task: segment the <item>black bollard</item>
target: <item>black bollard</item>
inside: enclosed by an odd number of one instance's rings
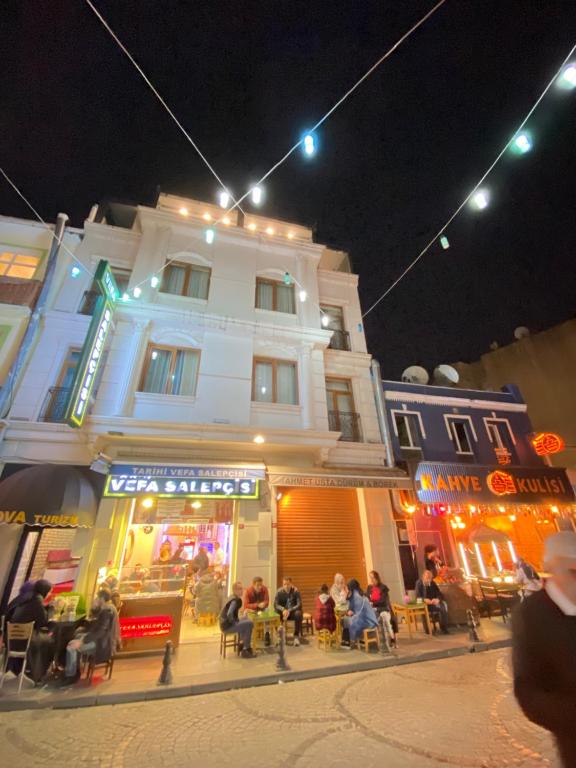
[[[466,613],[467,613],[467,620],[469,631],[469,640],[474,643],[480,642],[480,639],[476,629],[477,625],[474,615],[471,609],[468,609]]]
[[[286,648],[285,629],[282,625],[278,630],[278,658],[276,664],[276,669],[279,671],[286,671],[291,670],[286,660]]]
[[[167,641],[165,645],[165,649],[162,664],[162,668],[160,676],[158,680],[158,685],[167,685],[172,683],[172,673],[171,666],[173,651],[173,646],[171,641]]]

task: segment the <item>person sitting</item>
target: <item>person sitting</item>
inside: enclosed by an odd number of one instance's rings
[[[330,594],[335,604],[335,611],[341,613],[345,613],[348,609],[349,593],[347,585],[343,574],[337,573],[334,578],[334,582],[330,590]]]
[[[344,627],[348,629],[350,645],[353,646],[362,635],[365,629],[374,629],[378,627],[378,620],[375,612],[370,602],[362,590],[358,581],[354,579],[349,581],[347,586],[350,597],[349,602],[349,608],[343,620]]]
[[[323,584],[320,589],[320,591],[316,598],[314,616],[314,624],[317,631],[324,630],[334,633],[336,628],[335,604],[327,585]]]
[[[367,588],[366,595],[380,620],[386,632],[389,634],[392,645],[396,646],[396,637],[398,633],[398,622],[391,605],[388,586],[381,581],[379,573],[372,570],[369,574],[370,583]]]
[[[432,618],[437,619],[443,634],[449,634],[448,625],[448,610],[441,591],[436,583],[433,579],[433,573],[429,570],[425,570],[420,578],[416,583],[415,591],[417,600],[423,601],[428,607],[428,612]],[[429,632],[430,628],[426,625],[426,631]]]
[[[148,576],[142,576],[141,583],[140,592],[147,593],[156,593],[161,591],[160,586]]]
[[[12,623],[34,623],[34,632],[30,644],[28,656],[28,668],[26,672],[36,683],[40,682],[47,672],[52,656],[54,645],[54,641],[47,631],[49,616],[44,604],[52,589],[52,584],[47,580],[41,579],[34,582],[26,582],[20,589],[18,596],[8,605],[5,615],[5,621]],[[21,673],[23,660],[16,658],[9,658],[7,670],[17,675]],[[13,641],[12,648],[17,651],[23,641]]]
[[[301,593],[296,589],[290,577],[283,577],[283,587],[277,591],[274,603],[274,608],[280,615],[284,623],[289,620],[293,620],[295,624],[294,639],[294,646],[299,646],[302,641],[302,625],[303,619]]]
[[[96,662],[110,660],[120,647],[120,629],[118,613],[111,599],[111,593],[108,589],[102,588],[97,592],[97,600],[92,610],[93,618],[80,631],[77,637],[69,642],[66,649],[66,660],[64,684],[71,684],[77,681],[79,677],[79,669],[78,660],[80,653],[95,657]]]
[[[516,564],[516,581],[520,586],[522,599],[529,596],[542,589],[543,585],[541,578],[535,569],[530,563],[520,557]]]
[[[270,601],[268,588],[264,585],[262,577],[257,576],[253,578],[252,585],[248,587],[244,596],[244,608],[250,611],[262,611],[267,609]]]
[[[243,587],[241,582],[235,582],[233,586],[233,593],[226,603],[219,616],[219,623],[222,634],[237,634],[239,639],[239,647],[240,655],[244,658],[251,658],[256,657],[251,646],[253,626],[253,622],[245,616],[239,618],[239,613],[242,607],[242,603]]]
[[[200,576],[208,569],[210,564],[207,552],[204,547],[200,547],[198,552],[196,556],[191,561],[192,570],[195,574],[197,572]]]
[[[198,581],[195,588],[196,605],[195,605],[197,618],[201,615],[213,615],[216,617],[220,611],[218,584],[214,578],[212,573],[206,572]]]

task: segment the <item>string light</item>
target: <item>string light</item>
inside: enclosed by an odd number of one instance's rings
[[[483,210],[488,207],[490,197],[489,192],[485,189],[475,191],[470,199],[470,203],[472,207],[478,210]]]
[[[130,299],[130,297],[128,293],[126,292],[124,292],[121,297],[121,300],[124,302],[128,302]]]
[[[531,136],[528,132],[524,131],[516,136],[511,144],[511,148],[514,153],[519,154],[525,154],[529,152],[533,146],[533,142]]]
[[[80,268],[76,265],[74,265],[71,269],[70,273],[72,278],[77,278],[81,273],[81,272]]]
[[[257,227],[257,225],[253,222],[252,222],[248,224],[248,229],[252,231],[255,231]]]
[[[154,288],[158,287],[160,281],[158,276],[157,275],[153,275],[151,278],[150,283],[152,288]]]
[[[265,438],[263,435],[259,434],[253,438],[253,442],[257,444],[262,444],[265,442]]]
[[[141,295],[142,291],[140,287],[139,286],[135,286],[133,290],[133,294],[134,298],[139,298]]]
[[[214,230],[210,228],[205,231],[205,239],[206,243],[210,245],[214,242],[215,236],[215,232]]]
[[[309,157],[313,156],[316,152],[316,143],[315,136],[311,133],[307,133],[303,139],[303,151],[306,156]]]
[[[329,326],[330,320],[329,316],[326,314],[322,314],[321,321],[322,326],[326,328],[327,327]]]
[[[205,221],[209,222],[212,220],[212,216],[207,212],[205,212],[202,217]]]
[[[440,238],[440,243],[442,248],[445,250],[449,249],[450,245],[448,239],[444,234]]]
[[[222,223],[226,226],[228,226],[231,224],[231,220],[229,217],[225,217],[222,219]]]
[[[185,207],[180,207],[179,212],[183,217],[187,217],[189,214],[189,212],[187,208]]]
[[[559,76],[557,81],[558,87],[565,89],[572,89],[576,87],[576,63],[572,63],[565,67],[565,68]]]
[[[266,228],[266,234],[270,235],[270,236],[275,234],[275,231],[273,227],[270,226]]]
[[[230,195],[227,190],[223,190],[219,192],[218,198],[220,207],[224,209],[228,207],[230,200]]]
[[[301,302],[305,302],[307,299],[307,292],[303,289],[299,291],[299,298]]]
[[[253,204],[258,206],[262,203],[263,197],[263,190],[261,186],[255,185],[251,190],[251,199]]]

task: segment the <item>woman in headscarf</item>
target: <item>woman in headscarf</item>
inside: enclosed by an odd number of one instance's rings
[[[335,611],[341,613],[345,613],[348,609],[349,594],[345,579],[343,574],[337,573],[334,578],[334,583],[330,590],[330,596],[333,600],[335,605]]]
[[[362,636],[364,629],[373,629],[378,627],[378,621],[375,612],[370,602],[362,590],[359,583],[356,579],[352,579],[348,583],[347,587],[350,595],[349,604],[349,609],[344,620],[346,626],[348,627],[351,644],[355,643]]]
[[[28,656],[28,662],[30,677],[36,682],[40,682],[48,667],[52,656],[53,642],[48,634],[40,631],[48,626],[48,615],[44,602],[52,590],[52,584],[47,580],[41,579],[33,583],[32,589],[26,586],[31,583],[28,582],[22,587],[19,594],[9,605],[6,612],[6,621],[12,623],[34,623],[34,633],[30,645]],[[21,672],[23,660],[10,658],[8,669],[17,675]],[[14,641],[16,646],[19,641]]]

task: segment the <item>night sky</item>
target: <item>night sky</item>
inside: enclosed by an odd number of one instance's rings
[[[321,128],[319,156],[306,163],[298,152],[267,182],[264,214],[316,226],[317,240],[348,250],[360,279],[361,302],[366,310],[437,231],[484,172],[576,41],[576,1],[560,0],[447,0],[444,6],[395,52]],[[257,179],[407,30],[434,5],[434,0],[194,0],[93,0],[229,186],[238,195]],[[158,187],[165,191],[213,201],[218,185],[83,0],[9,0],[1,5],[0,34],[3,54],[0,70],[0,162],[44,217],[52,221],[59,210],[69,214],[74,225],[81,226],[93,203],[108,198],[153,205]],[[370,350],[381,362],[385,377],[398,378],[406,365],[475,360],[494,340],[507,344],[520,324],[536,331],[572,317],[575,309],[576,92],[551,90],[529,124],[536,142],[532,154],[519,158],[507,154],[487,181],[493,195],[493,206],[481,213],[463,212],[448,231],[450,250],[435,247],[365,321]],[[30,213],[0,178],[0,213],[30,218]]]

